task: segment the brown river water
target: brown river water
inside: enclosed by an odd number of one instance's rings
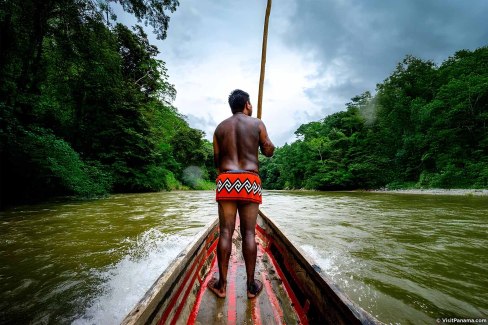
[[[437,319],[461,318],[466,319],[488,319],[488,197],[350,192],[301,192],[265,191],[262,209],[302,251],[310,255],[355,302],[385,323],[400,324],[435,324]],[[58,202],[12,208],[0,213],[0,324],[118,324],[159,275],[206,224],[216,218],[217,208],[212,191],[195,192],[170,192],[118,195],[96,201]]]

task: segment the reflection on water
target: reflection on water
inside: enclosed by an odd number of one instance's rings
[[[270,192],[265,192],[263,209],[302,250],[315,259],[318,263],[354,301],[384,322],[399,323],[432,323],[438,317],[488,318],[488,283],[486,272],[488,265],[486,212],[488,208],[488,197],[440,196],[374,193]],[[174,258],[217,213],[213,192],[163,192],[147,194],[118,195],[102,200],[86,202],[58,203],[15,208],[0,213],[0,309],[0,323],[90,323],[117,324]]]

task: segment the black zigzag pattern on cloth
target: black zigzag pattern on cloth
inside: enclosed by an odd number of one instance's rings
[[[255,182],[251,182],[247,179],[243,182],[242,182],[238,179],[237,179],[232,183],[227,177],[223,183],[220,179],[217,183],[217,191],[220,192],[224,189],[229,193],[234,189],[235,191],[239,193],[244,189],[249,195],[252,191],[254,195],[259,194],[257,195],[261,195],[262,191],[261,186]]]

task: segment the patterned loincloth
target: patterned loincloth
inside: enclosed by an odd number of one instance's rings
[[[262,203],[262,196],[261,181],[259,175],[255,173],[246,171],[229,171],[220,174],[216,180],[217,189],[216,190],[216,201],[225,200],[248,201],[260,204]]]

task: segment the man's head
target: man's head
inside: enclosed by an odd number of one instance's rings
[[[231,108],[233,114],[240,112],[244,112],[247,108],[248,111],[250,116],[252,112],[252,107],[250,103],[250,98],[248,93],[239,89],[235,89],[237,90],[232,91],[230,95],[229,96],[228,101]]]

